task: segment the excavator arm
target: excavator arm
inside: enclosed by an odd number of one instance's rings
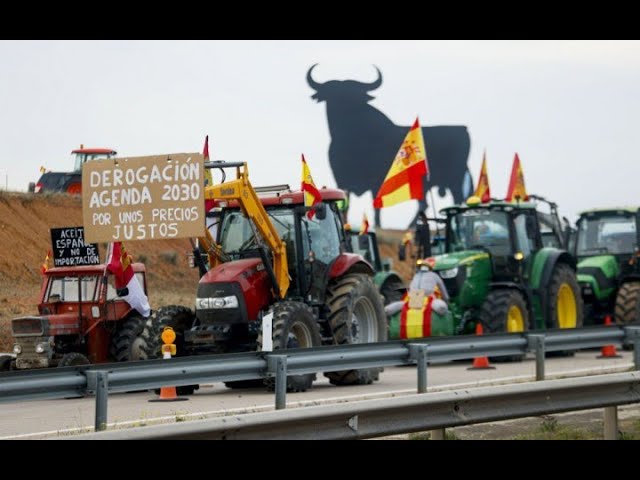
[[[285,243],[280,239],[279,235],[248,178],[248,170],[246,162],[242,163],[231,163],[215,162],[214,168],[221,168],[236,167],[237,179],[210,186],[205,187],[205,198],[219,200],[236,200],[245,216],[253,225],[273,254],[273,268],[272,275],[275,282],[274,289],[279,298],[285,298],[290,283]],[[199,239],[203,244],[210,248],[215,243],[209,233],[208,238]],[[213,262],[209,253],[211,265],[215,265],[217,261]],[[265,266],[267,270],[271,268],[270,264]],[[211,164],[205,166],[211,168]]]

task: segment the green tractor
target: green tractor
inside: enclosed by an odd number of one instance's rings
[[[379,251],[377,237],[375,231],[369,231],[365,234],[360,234],[358,229],[354,230],[349,227],[346,231],[352,253],[359,254],[373,266],[375,272],[374,283],[383,297],[385,305],[401,299],[404,291],[404,283],[399,274],[391,269],[392,265],[391,259],[381,257]]]
[[[585,305],[585,324],[603,324],[606,316],[611,315],[617,324],[630,324],[640,322],[640,208],[614,208],[589,210],[581,213],[576,223],[577,227],[575,246],[575,255],[578,260],[578,281],[582,289],[582,294]]]
[[[574,257],[561,248],[550,246],[542,239],[546,220],[533,202],[510,203],[498,200],[481,203],[477,197],[471,197],[467,203],[446,208],[440,211],[446,216],[446,253],[435,257],[433,269],[443,280],[450,298],[446,316],[452,324],[449,328],[439,328],[441,332],[460,334],[473,334],[477,324],[482,324],[485,333],[514,332],[552,328],[576,328],[582,325],[583,305],[576,276],[576,265]],[[443,319],[432,314],[431,322],[442,324]]]

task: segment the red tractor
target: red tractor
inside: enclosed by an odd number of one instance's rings
[[[115,150],[107,148],[84,148],[82,144],[79,149],[71,151],[74,162],[74,170],[71,172],[43,172],[37,183],[30,182],[28,192],[42,193],[47,192],[63,192],[71,194],[81,194],[82,180],[81,173],[82,165],[88,161],[109,159],[115,157],[117,153]]]
[[[41,368],[118,361],[140,360],[146,358],[146,343],[141,334],[146,320],[124,300],[117,296],[112,276],[108,271],[105,264],[100,265],[50,268],[44,274],[38,308],[39,315],[16,318],[12,320],[13,352],[16,356],[0,356],[0,370]],[[140,263],[132,263],[133,270],[146,294],[145,265]]]
[[[361,256],[351,252],[337,203],[345,200],[344,191],[321,188],[322,201],[311,209],[304,205],[303,192],[290,190],[288,186],[252,188],[245,163],[212,162],[218,168],[236,167],[237,180],[206,187],[206,199],[215,200],[214,210],[219,221],[215,238],[199,238],[200,249],[208,255],[194,255],[201,271],[194,311],[186,307],[172,306],[159,309],[147,323],[145,338],[151,347],[150,356],[159,356],[161,330],[168,325],[177,332],[177,356],[261,350],[270,342],[273,349],[304,348],[324,345],[380,342],[387,340],[387,324],[382,298],[373,282],[374,268]],[[379,378],[379,367],[326,373],[331,382],[338,385],[367,384]],[[288,376],[287,387],[289,391],[303,391],[310,388],[316,374]],[[247,386],[257,382],[226,382],[229,387]],[[262,329],[271,319],[272,329]],[[271,342],[265,339],[264,334],[271,335]]]

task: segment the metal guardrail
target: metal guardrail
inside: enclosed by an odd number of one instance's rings
[[[66,438],[83,440],[136,439],[282,439],[296,440],[361,439],[504,420],[605,407],[605,438],[612,439],[618,437],[616,406],[640,402],[640,372],[624,373],[461,390],[376,400],[368,400],[335,405],[317,406],[235,416],[93,433]]]
[[[0,374],[0,403],[25,400],[62,398],[88,394],[96,394],[96,430],[105,429],[107,417],[107,393],[152,389],[167,385],[177,386],[275,377],[275,409],[285,408],[286,396],[286,376],[290,375],[413,364],[417,364],[417,391],[422,394],[427,388],[427,364],[481,356],[524,355],[530,350],[536,353],[536,380],[544,379],[544,352],[597,347],[609,344],[636,343],[640,337],[640,327],[598,326],[585,328],[526,333],[498,334],[479,336],[432,337],[370,344],[319,347],[308,349],[295,349],[270,352],[251,352],[174,358],[170,360],[157,360],[11,372]],[[635,367],[640,370],[640,347],[634,350]]]

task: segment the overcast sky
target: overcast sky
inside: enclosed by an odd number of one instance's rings
[[[38,179],[40,165],[57,172],[71,169],[70,151],[80,145],[115,148],[122,156],[201,151],[205,134],[209,134],[211,158],[247,162],[254,185],[285,183],[300,185],[300,153],[304,152],[317,185],[336,186],[328,162],[329,135],[324,103],[316,103],[304,76],[311,64],[320,63],[314,72],[315,80],[352,79],[370,82],[376,78],[373,63],[383,72],[383,83],[371,104],[386,114],[395,124],[409,126],[418,114],[423,125],[467,125],[471,139],[470,169],[476,180],[485,147],[492,195],[504,197],[514,152],[519,152],[529,193],[544,195],[558,202],[562,214],[573,220],[578,211],[598,206],[637,205],[640,164],[637,157],[637,130],[640,126],[640,42],[611,41],[247,41],[0,41],[0,187],[26,192],[28,182]],[[404,228],[415,211],[414,201],[382,210],[383,226]],[[352,199],[351,220],[359,223],[364,208],[372,218],[371,195]],[[446,206],[451,199],[439,200],[438,207]]]

